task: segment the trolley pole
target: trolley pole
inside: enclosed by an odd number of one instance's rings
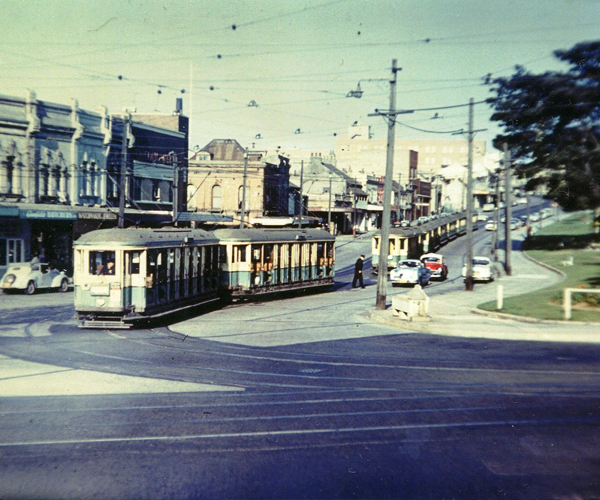
[[[119,209],[118,228],[124,228],[125,211],[127,180],[127,156],[129,121],[129,116],[126,112],[123,117],[122,143],[121,152],[120,186]]]
[[[377,285],[376,308],[380,310],[385,310],[386,306],[387,280],[387,266],[389,247],[389,232],[391,220],[391,196],[392,186],[396,116],[399,114],[410,113],[414,111],[396,111],[396,90],[397,72],[402,69],[396,67],[397,61],[395,58],[392,62],[392,77],[390,83],[390,109],[386,111],[375,110],[375,115],[387,117],[388,133],[386,163],[386,173],[384,181],[383,205],[380,246],[379,250],[378,276]]]
[[[299,207],[298,228],[302,230],[302,226],[303,204],[303,165],[304,161],[302,159],[301,164],[300,184],[300,188],[299,193],[300,194]]]
[[[179,209],[179,196],[180,198],[179,189],[179,169],[177,153],[173,152],[170,154],[173,158],[173,212],[172,219],[175,227],[177,225],[178,215]]]
[[[248,159],[248,148],[246,148],[244,155],[244,161],[243,184],[242,191],[241,210],[240,225],[240,229],[244,229],[245,220],[246,202],[247,177]]]

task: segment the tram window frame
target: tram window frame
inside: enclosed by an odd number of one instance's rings
[[[88,273],[91,275],[97,275],[108,274],[102,271],[107,267],[109,261],[116,265],[116,252],[113,250],[90,250],[88,257]],[[114,269],[111,274],[115,274]]]
[[[139,275],[140,273],[141,253],[138,249],[138,251],[127,251],[126,253],[128,270],[128,274],[133,275]],[[135,260],[137,257],[137,263]]]
[[[233,259],[232,262],[235,263],[243,263],[247,262],[247,249],[248,245],[233,245],[232,255]]]

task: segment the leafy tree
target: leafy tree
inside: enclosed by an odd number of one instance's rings
[[[501,122],[505,131],[494,139],[494,145],[500,149],[505,142],[511,150],[516,172],[519,177],[528,179],[527,188],[532,189],[543,183],[548,189],[548,198],[555,199],[565,210],[594,209],[600,208],[600,40],[578,44],[568,50],[559,50],[554,52],[555,57],[569,65],[565,72],[550,71],[540,74],[533,74],[526,71],[524,67],[517,66],[513,76],[507,78],[485,79],[497,97],[488,100],[494,110],[491,120]]]

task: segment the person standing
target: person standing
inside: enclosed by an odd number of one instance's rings
[[[363,278],[363,262],[366,255],[361,255],[357,260],[355,264],[355,268],[354,275],[352,283],[352,288],[356,288],[357,281],[360,282],[361,288],[365,288]]]

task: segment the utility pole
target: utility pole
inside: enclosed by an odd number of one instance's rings
[[[299,211],[298,224],[298,228],[301,229],[302,227],[303,204],[303,159],[301,162],[300,189]]]
[[[505,178],[505,256],[505,271],[508,277],[512,275],[511,260],[511,252],[512,248],[511,231],[512,205],[511,182],[511,154],[506,143],[504,143],[504,156]]]
[[[399,222],[401,219],[401,195],[402,191],[401,182],[402,175],[400,172],[398,175],[398,180],[397,201],[397,209],[396,220]]]
[[[332,206],[331,208],[332,196],[332,174],[330,170],[329,175],[329,188],[328,215],[328,229],[330,233],[332,233],[331,222],[331,212]]]
[[[466,225],[466,240],[467,246],[465,288],[468,292],[473,290],[473,267],[472,263],[473,259],[473,229],[472,225],[473,211],[473,195],[472,191],[473,175],[473,113],[474,101],[472,97],[469,102],[469,128],[468,139],[467,190]]]
[[[386,163],[386,173],[384,181],[383,206],[381,236],[379,254],[376,308],[380,310],[385,310],[386,306],[387,278],[387,265],[389,249],[389,232],[391,216],[391,199],[395,133],[395,126],[396,118],[397,114],[411,113],[414,111],[396,111],[396,88],[397,72],[402,69],[396,67],[397,61],[395,58],[392,62],[392,77],[390,83],[390,109],[387,111],[382,111],[376,110],[375,115],[387,117],[388,133]]]
[[[495,237],[495,248],[494,259],[496,263],[498,260],[499,234],[500,216],[499,214],[500,210],[500,193],[501,171],[500,167],[497,171],[496,184],[496,205],[494,215],[494,219],[495,231],[494,229]]]
[[[119,213],[118,224],[118,228],[124,228],[125,213],[126,193],[127,184],[126,180],[127,174],[127,153],[129,129],[129,114],[125,113],[123,117],[122,143],[121,154],[120,184]]]
[[[247,175],[248,161],[248,148],[246,148],[244,155],[244,161],[243,184],[242,191],[241,210],[240,225],[240,229],[244,229],[245,218],[246,204]]]
[[[177,153],[171,151],[171,155],[173,158],[173,209],[172,219],[175,227],[177,224],[178,215],[179,209],[179,170]]]
[[[472,97],[469,102],[469,119],[468,142],[467,184],[466,189],[466,239],[467,247],[465,267],[466,267],[465,288],[468,292],[473,290],[473,269],[472,265],[473,253],[473,192],[472,186],[473,182],[473,140],[476,132],[485,131],[486,129],[473,130],[473,117],[474,101]]]

